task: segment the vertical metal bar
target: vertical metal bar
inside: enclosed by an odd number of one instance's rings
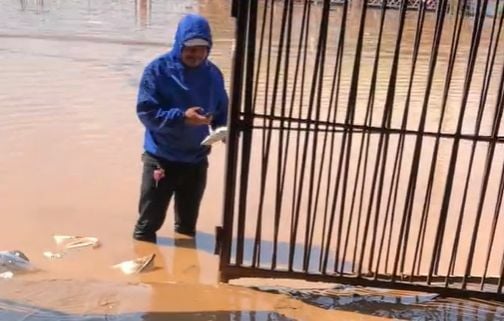
[[[460,140],[459,136],[461,132],[464,119],[465,110],[466,110],[469,92],[475,63],[477,56],[479,40],[481,35],[483,19],[476,21],[474,26],[471,47],[463,90],[461,107],[457,124],[456,135],[452,146],[447,177],[440,214],[438,222],[435,240],[434,251],[429,270],[429,279],[437,269],[440,259],[449,207],[454,179],[455,169],[458,157],[458,153],[460,144]],[[484,12],[486,8],[487,0],[483,0],[483,8],[482,12]],[[478,11],[480,2],[478,1]]]
[[[397,197],[399,189],[404,149],[405,134],[401,133],[399,136],[398,146],[396,152],[390,189],[387,201],[386,212],[384,219],[384,224],[382,232],[382,236],[379,247],[377,261],[375,270],[378,276],[381,259],[386,233],[387,221],[390,214],[390,229],[385,266],[385,274],[387,271],[391,238],[393,227]],[[413,49],[412,59],[412,63],[405,105],[401,126],[401,130],[405,131],[409,116],[409,112],[411,95],[416,68],[416,64],[420,47],[425,17],[426,2],[422,1],[418,12],[416,32]],[[392,213],[390,213],[391,207],[392,209]]]
[[[313,196],[315,172],[319,134],[319,125],[316,124],[314,130],[313,141],[310,176],[310,184],[309,191],[310,189],[308,204],[308,216],[312,216],[311,230],[307,230],[308,240],[305,252],[305,270],[308,270],[312,247],[313,242],[314,230],[317,218],[317,208],[318,198],[313,203]],[[324,2],[322,19],[320,26],[320,34],[321,42],[319,55],[321,55],[320,62],[320,68],[318,76],[318,87],[315,117],[316,122],[320,120],[320,115],[322,96],[326,51],[329,23],[330,0],[325,0]],[[322,158],[320,172],[322,172],[323,164],[323,155]],[[310,213],[313,207],[313,214]]]
[[[444,234],[445,225],[448,213],[448,207],[450,199],[451,190],[453,183],[453,179],[451,176],[447,176],[447,180],[440,216],[438,222],[435,243],[431,262],[431,266],[429,270],[428,284],[430,284],[430,278],[433,273],[437,273],[441,252],[442,242]],[[449,165],[449,173],[453,174],[455,169],[456,159],[456,155],[458,151],[459,140],[455,138],[452,148]],[[473,33],[473,39],[470,56],[472,56],[475,35],[477,23],[475,21]],[[459,120],[457,128],[461,127],[463,119],[463,112],[462,109],[459,115]],[[461,19],[462,21],[464,14],[464,10],[462,10]],[[463,224],[462,223],[461,217],[459,217],[459,225]],[[461,109],[465,108],[463,101]],[[468,61],[469,69],[471,64]],[[454,244],[456,246],[457,242],[456,240]],[[463,7],[465,9],[465,1]],[[466,75],[466,83],[467,81],[467,73]],[[467,88],[464,92],[468,90]]]
[[[504,284],[504,251],[501,258],[501,272],[500,277],[498,281],[497,289],[497,293],[502,294],[502,288]]]
[[[287,0],[288,12],[287,33],[286,50],[286,57],[284,65],[284,81],[282,90],[281,109],[281,115],[282,119],[280,122],[277,168],[277,184],[275,204],[274,236],[271,268],[274,269],[276,266],[278,238],[279,229],[285,180],[286,168],[287,164],[284,161],[284,149],[283,145],[284,141],[284,134],[285,130],[284,123],[287,101],[287,90],[288,86],[290,54],[291,38],[293,11],[293,0]],[[288,146],[286,146],[285,154],[287,154]],[[287,159],[285,155],[285,160]]]
[[[269,27],[268,42],[267,59],[266,76],[263,113],[267,115],[269,93],[270,87],[269,89],[270,76],[271,60],[273,44],[273,33],[274,11],[274,0],[271,0],[269,5],[270,9]],[[258,262],[257,261],[260,255],[260,249],[258,240],[261,232],[262,219],[261,215],[262,209],[262,203],[264,199],[264,191],[261,189],[259,196],[259,205],[256,230],[256,236],[253,245],[253,251],[252,266],[257,266]],[[262,137],[261,160],[266,157],[266,136],[267,125],[266,127],[267,118],[263,117]],[[265,176],[264,164],[261,162],[261,168],[260,183],[262,188],[262,183],[265,181]],[[266,1],[264,6],[268,6],[268,1]]]
[[[487,256],[485,262],[485,267],[481,283],[481,288],[482,292],[485,284],[490,258],[491,252],[493,245],[498,221],[504,192],[504,167],[502,171],[498,194],[497,199],[496,206],[492,223],[491,234],[490,239],[487,250]],[[489,68],[488,61],[485,71],[485,75],[489,74],[488,75],[485,80],[485,90],[482,96],[481,102],[483,105],[486,103],[487,95],[491,78],[491,70],[493,70],[496,55],[498,48],[499,41],[504,19],[504,14],[501,14],[499,25],[495,39],[495,43],[491,60]],[[493,39],[494,29],[496,22],[499,10],[499,3],[496,3],[494,20],[492,26],[491,39]],[[489,51],[488,55],[490,55],[490,49],[492,41],[490,41],[489,47]]]
[[[300,174],[298,170],[300,161],[299,161],[301,141],[301,122],[298,122],[296,141],[295,164],[295,170],[292,199],[292,215],[289,245],[289,260],[288,267],[289,271],[292,271],[295,254],[299,216],[299,211],[297,211],[297,203],[301,201],[296,197],[298,188],[299,178]],[[303,69],[301,77],[302,78],[301,85],[298,118],[302,119],[302,109],[304,102],[304,94],[307,59],[308,47],[308,40],[311,12],[311,6],[312,2],[309,0],[305,0],[305,9],[307,13],[306,28],[304,44]]]
[[[331,90],[327,123],[331,122],[331,112],[334,111],[332,117],[332,124],[336,124],[338,106],[342,64],[344,48],[346,25],[348,6],[348,2],[344,1],[343,5],[338,42],[337,52],[335,60],[334,75]],[[323,228],[321,242],[321,248],[319,260],[319,268],[320,272],[325,273],[323,266],[323,260],[325,253],[330,251],[324,247],[326,238],[327,224],[329,206],[330,194],[332,183],[332,172],[334,155],[335,139],[336,131],[331,131],[331,138],[329,154],[327,179],[326,182],[327,186],[325,196],[325,201],[323,221]],[[324,138],[323,150],[326,150],[326,135]],[[326,133],[328,134],[329,129]]]
[[[264,196],[267,177],[272,134],[273,118],[277,96],[278,86],[280,75],[280,68],[281,68],[284,45],[285,32],[288,9],[288,5],[285,5],[290,0],[285,0],[281,24],[280,39],[278,51],[278,55],[275,74],[270,112],[270,117],[267,132],[266,145],[261,164],[261,181],[259,207],[258,212],[255,238],[253,254],[253,258],[254,266],[258,266],[260,263],[261,237],[262,233],[262,218],[264,207]]]
[[[441,37],[444,25],[444,19],[446,12],[447,0],[440,0],[439,9],[437,13],[437,18],[434,38],[429,65],[429,72],[427,76],[427,82],[421,114],[417,132],[414,150],[413,160],[411,164],[410,174],[404,207],[400,230],[400,234],[393,266],[392,277],[391,281],[395,283],[399,261],[400,248],[401,248],[406,216],[412,211],[416,187],[418,171],[423,141],[423,132],[425,125],[429,99],[433,81],[434,73],[436,67]]]
[[[497,15],[493,20],[491,33],[483,79],[482,92],[479,105],[474,132],[477,137],[480,133],[482,120],[486,105],[487,96],[491,78],[491,70],[493,70],[496,51],[497,51],[498,41],[495,42],[495,47],[492,56],[492,45],[494,36],[496,20]],[[449,266],[446,280],[446,284],[448,284],[448,275],[454,273],[457,255],[458,246],[464,213],[469,187],[470,178],[472,174],[474,159],[476,152],[477,140],[475,139],[472,144],[471,153],[463,196],[461,210],[460,208],[459,221],[457,227],[456,236],[452,252],[452,255]],[[497,36],[497,40],[499,39],[500,31],[500,27]]]
[[[362,207],[362,201],[364,193],[366,173],[367,173],[367,158],[369,150],[369,144],[371,133],[367,133],[363,130],[362,134],[362,138],[359,145],[359,154],[357,164],[354,187],[352,193],[349,216],[343,250],[341,270],[344,272],[344,266],[349,243],[351,226],[353,222],[352,220],[354,213],[355,203],[357,196],[357,189],[359,184],[362,160],[365,145],[366,155],[364,165],[364,172],[362,178],[361,190],[360,195],[361,200],[360,204]],[[375,52],[375,56],[372,73],[365,117],[363,125],[371,127],[372,123],[374,108],[378,69],[380,57],[380,53],[385,19],[386,7],[386,1],[382,2],[381,13],[378,36],[377,46]],[[358,217],[356,229],[356,241],[354,247],[354,253],[352,263],[352,273],[354,270],[356,257],[356,253],[359,235],[361,216],[361,206],[358,212]]]
[[[256,113],[256,109],[258,93],[259,85],[260,73],[262,69],[262,61],[264,42],[264,38],[266,27],[268,8],[268,4],[266,0],[263,5],[263,10],[261,26],[261,30],[259,38],[259,48],[257,65],[256,72],[255,82],[254,93],[252,108],[252,113],[254,114]]]
[[[499,92],[499,97],[496,106],[496,111],[491,136],[493,140],[489,144],[485,165],[479,201],[476,216],[476,220],[473,229],[473,236],[471,242],[465,271],[462,282],[462,288],[465,289],[467,283],[467,279],[470,275],[473,261],[476,243],[478,236],[478,231],[481,220],[484,202],[485,202],[487,189],[496,146],[496,141],[504,112],[504,65],[502,71]],[[486,5],[486,1],[484,1],[482,12],[485,12]],[[477,43],[479,43],[479,39],[476,37]],[[484,19],[481,19],[482,24]]]
[[[323,40],[326,36],[327,30],[324,30],[324,23],[327,24],[328,12],[327,13],[327,20],[324,15],[320,24],[321,31],[319,38],[315,60],[310,93],[308,107],[308,120],[312,117],[316,86],[316,81],[318,76],[321,71],[321,64],[320,62],[322,58],[320,54],[323,44]],[[303,192],[306,165],[308,154],[308,148],[310,136],[311,123],[306,123],[305,138],[302,152],[301,167],[301,176],[299,182],[298,194],[296,195],[297,201],[295,212],[297,217],[299,216]],[[305,236],[305,245],[308,244],[310,220],[310,212],[308,209],[307,214]],[[303,269],[307,271],[307,256],[308,252],[306,246],[305,246],[303,254]],[[309,192],[309,204],[313,187],[310,183]],[[326,6],[326,0],[324,3],[324,9]]]
[[[364,31],[367,9],[367,2],[364,2],[362,7],[361,16],[359,24],[359,32],[357,40],[355,59],[352,73],[352,77],[349,95],[347,111],[345,119],[345,125],[353,125],[355,111],[358,85],[358,81],[360,69],[360,60],[362,56],[362,51]],[[334,191],[329,228],[329,230],[326,247],[328,249],[330,245],[335,214],[339,189],[339,184],[342,170],[343,160],[346,153],[345,168],[349,168],[349,161],[351,149],[352,127],[344,127],[342,142],[340,149],[340,157],[336,179],[336,186]],[[335,259],[334,270],[337,270],[343,220],[343,208],[340,212],[340,217],[338,227],[338,232]],[[327,251],[324,260],[324,271],[327,265],[329,252]],[[343,184],[346,184],[347,175],[344,175],[344,180]],[[348,147],[347,144],[347,136],[349,140]],[[345,145],[348,149],[344,152]]]
[[[237,18],[236,35],[236,47],[233,62],[233,67],[231,89],[231,99],[229,116],[228,121],[228,141],[226,145],[226,166],[224,196],[223,231],[223,243],[221,248],[219,265],[222,279],[225,272],[225,267],[230,264],[233,233],[234,203],[235,199],[238,147],[239,137],[239,115],[241,106],[243,78],[243,59],[245,55],[245,51],[247,28],[248,1],[239,7]]]
[[[343,149],[345,145],[347,137],[347,127],[344,127],[342,142],[340,149],[338,167],[336,174],[335,184],[331,208],[331,214],[329,218],[327,237],[324,256],[322,263],[322,269],[325,273],[327,269],[327,265],[329,258],[329,251],[331,244],[332,233],[336,211],[336,207],[338,195],[344,155]],[[362,46],[362,36],[364,31],[365,11],[367,7],[367,3],[364,3],[363,11],[361,15],[359,30],[359,36],[357,44],[357,47]],[[344,36],[344,31],[348,7],[348,0],[345,0],[343,6],[343,14],[340,34]],[[358,77],[359,66],[358,66],[357,60],[360,56],[357,56],[354,66],[354,72],[352,77]],[[347,111],[345,123],[348,124],[351,117],[353,120],[353,115],[351,115],[350,103],[347,109]],[[356,80],[351,83],[351,92],[356,91],[357,82]],[[339,50],[343,55],[344,41],[344,37],[340,41],[341,44]],[[334,132],[333,134],[331,144],[331,155],[333,154],[334,140]],[[339,79],[338,84],[336,103],[338,103],[339,85]],[[337,270],[337,261],[335,261],[334,270]],[[356,93],[350,95],[351,98]],[[355,100],[353,104],[355,109]]]
[[[259,79],[261,68],[265,29],[266,25],[268,7],[267,2],[264,5],[259,46],[259,49],[257,65],[253,98],[251,109],[252,117],[255,112],[258,93],[259,87]],[[238,215],[237,233],[236,260],[237,265],[241,265],[243,263],[244,247],[245,221],[245,215]],[[244,130],[243,138],[244,142],[246,141],[250,141],[249,149],[251,149],[251,133],[247,134]],[[241,167],[244,168],[249,168],[249,164]],[[245,200],[242,202],[246,203],[246,195],[244,195]],[[246,115],[243,119],[247,119]],[[253,119],[249,119],[251,120],[253,125]],[[250,156],[245,158],[250,159]],[[241,153],[244,153],[243,149]],[[243,204],[238,206],[244,206]],[[247,177],[248,180],[248,174]]]
[[[268,43],[267,58],[266,77],[264,99],[263,110],[263,114],[267,115],[269,96],[270,75],[273,75],[273,72],[271,72],[271,60],[273,44],[273,33],[274,11],[275,7],[274,4],[274,0],[270,0],[270,8],[269,26]],[[263,118],[262,134],[262,138],[261,159],[265,158],[266,148],[266,141],[267,117]]]
[[[231,0],[231,16],[235,18],[237,18],[239,11],[240,2],[243,2],[239,0]]]
[[[352,272],[356,271],[355,270],[355,264],[357,261],[357,252],[359,248],[357,245],[359,244],[360,231],[361,223],[363,219],[363,211],[365,190],[367,186],[366,181],[368,174],[369,155],[369,151],[371,140],[372,133],[368,132],[365,136],[366,142],[365,140],[363,170],[361,186],[359,204],[357,214],[357,219],[356,230],[352,262]],[[370,114],[368,123],[371,128],[372,125],[373,118],[372,116],[373,110]],[[367,133],[364,130],[363,134]]]
[[[490,235],[490,240],[488,245],[484,271],[481,282],[480,286],[480,290],[483,291],[489,266],[490,257],[491,255],[496,233],[497,225],[499,219],[504,193],[504,166],[501,170],[501,175],[497,197],[497,200],[494,212],[494,216],[492,220],[492,225]]]
[[[250,168],[250,161],[252,142],[252,131],[253,119],[252,110],[254,85],[253,81],[254,73],[256,38],[257,10],[257,0],[251,0],[249,12],[247,40],[247,49],[245,83],[244,89],[245,93],[244,106],[242,151],[241,152],[241,169],[238,208],[237,252],[236,257],[236,261],[237,265],[241,265],[243,261],[245,225],[249,176]]]
[[[380,177],[378,182],[376,202],[375,217],[371,242],[370,254],[368,268],[371,273],[374,256],[375,245],[378,226],[378,222],[382,197],[383,186],[386,170],[390,133],[385,129],[390,128],[393,111],[393,107],[395,95],[395,90],[397,78],[400,50],[402,41],[406,13],[407,0],[403,0],[401,4],[399,25],[398,27],[396,43],[391,70],[382,120],[381,126],[382,130],[378,145],[378,154],[376,158],[375,169],[375,173],[371,187],[371,194],[365,226],[362,245],[364,249],[367,238],[367,230],[373,205],[374,192],[378,177],[378,172],[381,164]],[[361,275],[362,263],[358,269],[358,275]],[[362,250],[360,260],[362,262],[364,257],[364,252]]]
[[[455,234],[455,238],[452,250],[452,254],[451,256],[445,283],[445,286],[448,286],[449,275],[453,273],[455,268],[457,255],[460,236],[461,231],[464,217],[467,198],[469,187],[470,178],[472,173],[472,168],[474,159],[477,140],[474,140],[472,146],[471,154],[467,173],[465,183],[464,189],[457,227]],[[485,104],[480,101],[480,102],[477,120],[476,122],[475,135],[479,135],[479,131],[481,123],[481,118],[483,114],[484,106]],[[462,15],[464,15],[465,7],[465,1],[464,6],[462,10]],[[486,68],[488,68],[488,59],[487,64]],[[437,261],[437,266],[439,263]]]
[[[427,186],[422,212],[421,225],[417,238],[417,248],[416,248],[412,270],[413,271],[418,257],[418,271],[420,268],[422,259],[424,240],[427,224],[429,217],[430,208],[433,186],[435,180],[436,168],[435,164],[436,164],[438,157],[440,142],[440,135],[442,130],[448,98],[453,72],[458,50],[460,36],[462,28],[466,3],[467,0],[458,1],[457,9],[453,31],[449,58],[445,81],[445,85],[441,104],[440,119],[438,123],[437,135],[435,141],[431,160]],[[401,267],[404,266],[404,262],[401,262]]]
[[[319,38],[316,55],[312,81],[312,85],[310,93],[308,112],[308,117],[310,120],[313,110],[313,104],[315,93],[316,81],[320,67],[320,62],[321,58],[319,53],[322,45],[325,32],[323,28],[323,23],[327,23],[327,21],[323,16],[321,23],[321,34]],[[311,124],[309,122],[306,129],[305,138],[303,149],[303,154],[301,162],[301,174],[300,181],[297,198],[298,201],[296,205],[296,215],[298,215],[300,211],[300,206],[302,198],[304,175],[306,163],[308,144],[310,133],[310,128]],[[306,262],[307,252],[305,246],[303,267],[306,271]],[[310,214],[308,211],[307,220],[306,232],[308,232],[309,226],[309,220]],[[308,233],[305,233],[305,244],[307,244],[309,239]],[[326,4],[324,1],[324,8]],[[311,189],[309,192],[311,193]]]

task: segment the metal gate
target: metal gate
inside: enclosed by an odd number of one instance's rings
[[[244,277],[295,278],[371,286],[437,292],[444,295],[473,296],[503,300],[504,260],[504,220],[501,214],[504,189],[504,142],[502,120],[504,108],[504,43],[502,31],[504,1],[438,1],[436,11],[426,11],[426,1],[422,1],[418,10],[407,10],[408,1],[402,1],[399,11],[387,9],[385,0],[380,8],[368,6],[368,2],[346,1],[334,6],[329,0],[317,4],[312,1],[237,0],[233,2],[233,14],[236,19],[236,42],[233,65],[223,225],[216,230],[222,280]],[[475,13],[468,16],[466,8],[474,5]],[[450,5],[458,9],[448,11]]]

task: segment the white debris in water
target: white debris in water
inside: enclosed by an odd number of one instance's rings
[[[13,278],[14,274],[10,271],[6,271],[8,272],[0,273],[0,279],[9,279]]]
[[[65,255],[62,253],[47,251],[46,251],[42,253],[46,258],[53,259],[59,259],[63,257]]]
[[[49,259],[58,259],[63,258],[66,254],[68,250],[71,250],[83,248],[90,247],[94,249],[100,247],[100,241],[95,237],[74,236],[70,235],[54,235],[53,238],[55,242],[58,246],[63,248],[63,250],[57,252],[47,251],[43,252],[44,256]]]
[[[56,243],[56,244],[64,246],[67,249],[72,249],[76,248],[89,247],[96,248],[100,246],[100,242],[99,242],[98,238],[94,237],[74,236],[64,235],[54,235],[53,237]]]
[[[128,275],[142,272],[146,272],[150,270],[154,267],[154,263],[155,253],[147,256],[142,257],[132,260],[122,262],[113,266],[113,268],[120,269],[123,273]]]

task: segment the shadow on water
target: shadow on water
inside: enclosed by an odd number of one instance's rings
[[[504,302],[483,301],[467,299],[435,298],[436,294],[399,292],[390,290],[347,286],[338,286],[333,289],[316,290],[318,289],[296,290],[277,287],[255,287],[256,290],[272,293],[280,293],[314,306],[325,309],[352,312],[393,319],[422,321],[426,320],[453,321],[463,320],[468,321],[491,321],[504,320]]]
[[[215,249],[215,238],[214,234],[198,231],[196,237],[196,247],[198,250],[213,254]],[[273,241],[263,239],[260,243],[260,266],[268,268],[272,262],[274,243]],[[287,242],[277,242],[277,258],[276,262],[278,266],[287,266],[289,262],[289,254],[290,244]],[[312,246],[310,254],[309,271],[319,271],[320,258],[322,251],[320,246]],[[251,265],[254,249],[255,239],[251,238],[245,238],[243,254],[244,265]],[[296,242],[294,250],[294,259],[293,264],[294,268],[303,268],[303,258],[305,246]],[[158,237],[158,245],[171,247],[176,246],[174,239],[169,237]],[[334,265],[334,254],[332,251],[329,255],[328,267]],[[347,261],[344,265],[345,272],[350,272],[352,269],[352,263]],[[233,241],[232,253],[236,253],[236,238]]]
[[[212,311],[190,312],[143,312],[120,314],[91,314],[87,315],[63,313],[55,310],[41,308],[8,300],[0,300],[0,320],[4,320],[15,321],[19,320],[28,321],[47,321],[51,320],[66,321],[162,321],[166,320],[189,321],[295,321],[275,312],[263,311]]]
[[[352,312],[367,315],[395,319],[422,321],[426,320],[455,321],[461,320],[466,321],[491,321],[504,320],[504,302],[481,301],[466,299],[459,299],[437,298],[437,294],[409,292],[341,285],[335,285],[332,289],[305,289],[301,290],[283,287],[263,286],[251,286],[253,290],[284,295],[322,309]],[[210,253],[214,251],[215,240],[213,234],[198,232],[197,236],[195,241],[180,240],[167,237],[159,237],[159,246],[191,248]],[[265,320],[286,320],[278,316],[256,314],[254,318],[248,315],[244,318],[231,313],[224,315],[220,313],[211,315],[216,318],[211,320],[227,320],[226,317],[236,318],[229,320],[264,320],[260,319],[266,316]],[[245,239],[245,250],[252,251],[253,239]],[[287,251],[289,245],[285,243],[278,243],[279,251]],[[181,318],[176,320],[197,320],[198,315],[186,315],[187,319]],[[270,242],[265,247],[272,247],[274,243]],[[297,245],[295,250],[301,250],[301,246]]]

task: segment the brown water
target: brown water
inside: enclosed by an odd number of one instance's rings
[[[196,244],[179,239],[172,232],[173,218],[170,211],[158,246],[139,244],[130,239],[135,219],[141,166],[140,161],[143,131],[134,111],[138,80],[144,65],[153,58],[168,49],[179,18],[186,12],[198,12],[207,16],[212,24],[215,41],[212,58],[222,69],[229,85],[234,29],[228,1],[165,1],[129,0],[109,1],[5,0],[0,3],[0,224],[0,250],[21,249],[41,271],[0,281],[0,320],[293,320],[377,320],[372,309],[356,308],[359,313],[336,311],[329,307],[303,303],[295,297],[253,291],[247,288],[222,285],[217,282],[218,260],[213,254],[215,226],[221,224],[224,159],[224,146],[216,146],[211,157],[209,184],[203,203]],[[97,236],[103,244],[99,249],[85,249],[59,259],[49,260],[42,256],[43,251],[55,249],[52,234]],[[125,276],[110,267],[114,264],[153,252],[157,254],[155,271],[137,276]],[[419,310],[417,320],[430,320]],[[404,318],[390,313],[386,318]],[[472,321],[477,319],[477,313],[470,316]]]

